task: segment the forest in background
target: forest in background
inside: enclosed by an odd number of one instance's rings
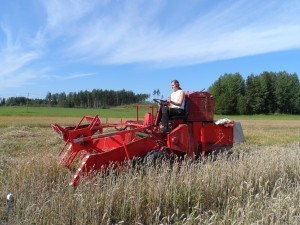
[[[248,115],[257,114],[272,114],[276,113],[293,114],[300,114],[300,86],[298,77],[296,73],[290,74],[286,72],[264,72],[258,75],[251,74],[245,81],[240,73],[230,74],[225,74],[222,76],[210,86],[208,90],[215,98],[215,113],[227,115],[234,114]]]
[[[11,97],[6,100],[4,99],[0,99],[0,104],[7,106],[20,106],[24,105],[37,106],[52,106],[63,107],[74,108],[72,107],[81,108],[106,108],[112,106],[140,103],[145,103],[150,96],[150,94],[136,94],[132,91],[120,90],[119,91],[109,90],[95,89],[90,92],[86,90],[77,92],[71,92],[67,94],[65,92],[59,93],[54,93],[48,92],[45,99],[31,99],[24,97]]]
[[[300,86],[299,79],[296,73],[291,74],[284,71],[282,72],[264,72],[257,75],[251,74],[244,80],[243,76],[239,73],[227,73],[219,77],[207,90],[215,97],[215,113],[223,115],[234,115],[238,114],[243,115],[284,113],[285,114],[300,114]],[[24,97],[11,97],[7,99],[0,98],[0,106],[43,106],[77,108],[107,108],[115,106],[150,102],[151,94],[137,94],[132,91],[122,90],[117,91],[111,90],[94,89],[90,91],[71,92],[67,94],[65,92],[59,93],[50,93],[49,91],[44,99],[32,99]],[[160,97],[160,90],[158,89],[153,91],[153,96]]]

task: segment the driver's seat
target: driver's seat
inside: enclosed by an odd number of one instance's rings
[[[186,96],[185,97],[185,102],[184,111],[184,115],[180,115],[172,116],[168,119],[170,120],[184,120],[182,121],[187,122],[189,114],[189,102]]]

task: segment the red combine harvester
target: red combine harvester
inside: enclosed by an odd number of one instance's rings
[[[137,109],[137,121],[128,121],[115,124],[102,124],[98,116],[92,117],[88,116],[84,116],[77,126],[71,127],[65,127],[55,124],[50,125],[61,136],[65,143],[59,154],[59,163],[69,168],[73,168],[76,163],[80,163],[72,180],[70,185],[77,186],[81,177],[95,171],[104,170],[113,165],[117,165],[121,163],[138,157],[142,158],[154,152],[172,156],[187,156],[193,158],[206,155],[209,153],[223,151],[232,148],[234,142],[242,142],[244,138],[240,123],[227,120],[214,121],[214,98],[209,92],[192,92],[185,95],[185,115],[181,116],[171,117],[169,121],[169,132],[165,133],[160,131],[161,109],[166,104],[166,100],[154,99],[159,106],[155,115],[151,106],[151,112],[145,114],[143,122],[138,120],[138,106]]]

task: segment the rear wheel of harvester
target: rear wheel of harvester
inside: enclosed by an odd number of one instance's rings
[[[163,161],[170,160],[170,155],[165,151],[153,150],[148,153],[147,154],[143,159],[143,165],[149,166],[153,165],[155,166],[162,163]]]
[[[233,152],[232,151],[230,148],[222,147],[217,147],[219,148],[214,148],[214,149],[210,151],[205,154],[205,158],[210,160],[214,161],[220,158],[226,157],[228,159]]]

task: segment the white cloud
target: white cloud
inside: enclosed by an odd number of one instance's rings
[[[38,58],[39,54],[37,52],[29,51],[28,52],[16,51],[10,52],[12,51],[6,50],[8,51],[3,51],[3,55],[1,54],[0,58],[1,64],[0,66],[1,76],[8,75],[17,71],[21,68],[28,64],[34,60]]]
[[[60,80],[62,81],[66,80],[70,80],[79,78],[93,76],[97,74],[94,73],[77,73],[73,74],[65,76],[59,75],[54,75],[47,78]]]
[[[0,74],[0,78],[1,88],[8,87],[16,87],[20,85],[28,80],[35,78],[35,73],[28,72],[24,72],[24,68],[38,58],[40,55],[37,51],[25,49],[22,45],[19,40],[14,40],[12,36],[13,36],[10,30],[7,26],[2,25],[1,28],[4,34],[5,40],[6,40],[1,47],[0,56],[0,69],[1,73]]]
[[[97,10],[89,12],[89,20],[66,32],[73,34],[70,45],[65,48],[72,57],[103,64],[116,64],[139,63],[161,63],[173,66],[191,64],[265,53],[274,51],[291,49],[300,47],[299,28],[300,22],[298,12],[300,8],[300,4],[295,1],[284,2],[280,1],[242,1],[234,2],[230,1],[220,4],[206,12],[195,16],[191,20],[180,23],[176,27],[173,23],[170,29],[160,23],[168,14],[164,15],[163,7],[167,5],[156,3],[152,8],[150,3],[146,6],[139,1],[125,1],[125,3],[110,9],[110,13],[105,13],[99,4]]]
[[[77,21],[79,19],[87,13],[92,10],[94,5],[93,1],[73,0],[67,0],[63,1],[57,0],[52,0],[48,1],[48,0],[43,2],[46,8],[48,18],[47,21],[47,26],[50,29],[64,26],[73,21]]]
[[[1,84],[0,89],[9,88],[15,88],[20,87],[26,85],[32,85],[36,82],[33,81],[42,75],[40,73],[36,71],[29,70],[27,71],[14,73],[7,77],[0,76],[0,82]]]

